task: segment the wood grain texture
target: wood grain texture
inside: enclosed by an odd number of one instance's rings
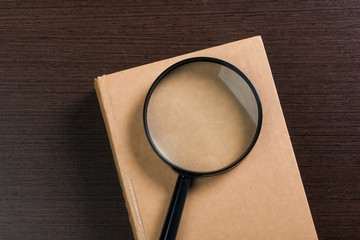
[[[0,210],[0,239],[133,239],[108,140],[93,85],[93,77],[260,34],[265,45],[312,212],[320,239],[360,239],[360,38],[360,1],[354,1],[181,1],[39,1],[4,1],[0,3]]]

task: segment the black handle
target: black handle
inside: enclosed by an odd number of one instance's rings
[[[191,178],[189,176],[179,175],[177,181],[168,210],[166,218],[163,227],[160,237],[160,240],[175,240],[177,232],[181,217],[185,202]]]

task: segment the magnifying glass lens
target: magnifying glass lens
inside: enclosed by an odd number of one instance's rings
[[[177,67],[169,72],[161,79],[153,90],[152,94],[147,107],[147,120],[148,132],[156,148],[164,160],[177,167],[187,171],[204,173],[217,171],[227,167],[246,154],[252,144],[258,129],[259,109],[253,90],[245,79],[231,68],[215,62],[203,61],[195,61]]]

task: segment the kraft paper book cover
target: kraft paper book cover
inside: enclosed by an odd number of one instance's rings
[[[282,111],[261,37],[257,36],[153,63],[99,77],[95,81],[95,86],[109,138],[135,239],[144,240],[158,239],[160,234],[177,176],[175,172],[158,157],[151,147],[146,137],[142,120],[143,106],[147,92],[158,75],[171,65],[181,60],[192,57],[214,57],[230,63],[240,69],[253,83],[261,99],[263,114],[263,124],[257,143],[242,163],[226,173],[214,176],[193,179],[188,194],[177,236],[178,240],[243,239],[285,239],[298,240],[317,239],[316,232]]]

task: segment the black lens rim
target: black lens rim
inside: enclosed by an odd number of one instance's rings
[[[263,118],[261,101],[255,88],[247,76],[235,66],[225,61],[216,58],[210,57],[194,57],[182,60],[172,65],[162,72],[156,79],[151,86],[146,96],[144,105],[143,110],[143,123],[145,131],[146,136],[151,146],[158,156],[167,164],[177,172],[182,175],[193,177],[206,176],[218,174],[225,172],[231,169],[237,165],[247,156],[254,146],[259,136],[262,124],[262,120]],[[230,164],[222,168],[212,171],[201,172],[195,171],[191,171],[180,167],[174,164],[169,160],[159,151],[151,137],[147,121],[147,113],[148,107],[152,94],[156,87],[163,78],[169,73],[173,70],[183,65],[188,64],[194,62],[210,62],[219,64],[229,68],[233,70],[243,78],[250,88],[256,100],[257,105],[258,109],[258,122],[256,131],[253,139],[247,150],[236,160]]]

